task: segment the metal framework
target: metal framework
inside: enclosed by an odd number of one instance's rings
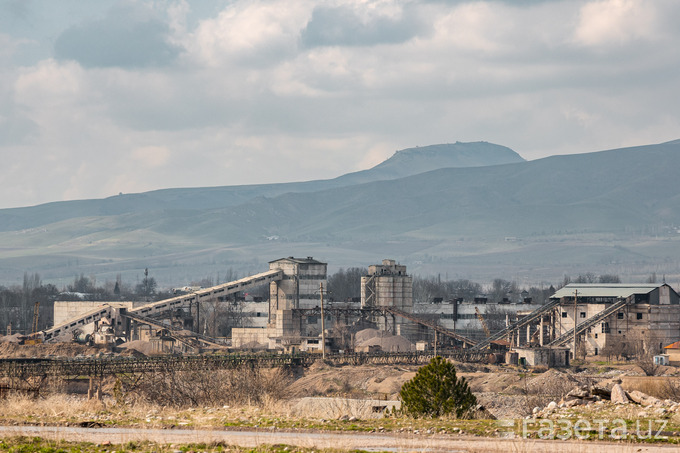
[[[0,359],[0,378],[10,381],[10,387],[16,387],[16,382],[40,382],[48,377],[73,378],[101,378],[107,376],[165,372],[190,371],[211,371],[223,369],[232,369],[245,366],[256,367],[307,367],[322,357],[317,354],[298,354],[294,355],[274,354],[218,354],[212,355],[140,357],[132,358],[115,357],[103,358],[71,359]],[[382,353],[328,354],[325,362],[337,365],[388,364],[418,364],[428,362],[435,355],[429,352],[409,352],[405,353]],[[440,353],[441,356],[461,361],[480,362],[486,358],[486,353],[467,350],[455,350]]]
[[[272,270],[258,274],[234,281],[173,298],[151,303],[128,311],[129,313],[144,316],[151,316],[186,306],[191,303],[207,301],[222,297],[275,281],[280,281],[283,277],[283,271],[279,270]]]
[[[575,327],[577,336],[597,323],[603,320],[612,314],[634,301],[634,298],[623,299],[594,315]],[[574,327],[549,343],[548,346],[559,346],[563,345],[573,338],[574,334]]]
[[[491,342],[502,339],[514,332],[518,332],[522,328],[532,323],[554,308],[560,305],[561,301],[559,299],[555,299],[533,311],[533,312],[517,321],[506,328],[492,335],[485,340],[477,344],[472,348],[475,350],[480,350],[488,347]]]
[[[421,318],[411,313],[408,313],[393,307],[380,307],[384,311],[404,318],[416,323],[430,328],[437,332],[455,339],[463,343],[464,346],[474,346],[477,342],[447,329],[436,323]]]
[[[384,306],[362,307],[364,308],[352,307],[332,307],[325,307],[324,311],[337,319],[341,319],[345,317],[353,316],[361,319],[365,319],[371,316],[385,316],[388,314],[402,317],[416,323],[432,329],[439,333],[452,338],[468,346],[476,345],[475,341],[449,330],[434,322],[421,318],[416,315],[402,311],[393,307]],[[293,309],[294,315],[299,317],[320,315],[320,307],[308,309]]]
[[[193,303],[213,300],[222,297],[275,281],[283,279],[283,270],[271,270],[241,279],[176,297],[147,304],[133,309],[127,310],[127,313],[148,318],[160,315],[169,311],[188,306]],[[43,341],[48,341],[66,333],[71,333],[75,330],[106,317],[112,317],[113,307],[109,305],[104,305],[52,328],[42,332]],[[123,314],[126,310],[121,310]]]
[[[218,343],[216,339],[194,332],[189,331],[169,325],[157,319],[129,313],[122,313],[122,315],[134,321],[161,329],[166,329],[170,337],[191,348],[198,349],[202,343],[212,347],[225,348],[225,346]]]

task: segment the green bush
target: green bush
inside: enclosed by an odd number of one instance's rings
[[[457,379],[455,365],[438,356],[432,359],[429,364],[420,368],[414,377],[403,385],[400,391],[400,397],[402,401],[402,409],[406,414],[416,417],[439,417],[443,415],[454,414],[459,418],[468,417],[477,403],[476,399],[464,378]]]

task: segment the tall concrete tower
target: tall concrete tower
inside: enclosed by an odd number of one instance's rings
[[[270,296],[269,327],[275,329],[274,336],[279,337],[296,336],[305,335],[300,324],[300,317],[294,321],[293,309],[299,309],[314,308],[320,305],[320,297],[319,290],[322,283],[325,289],[327,282],[327,264],[316,260],[311,257],[303,258],[288,257],[269,262],[270,270],[282,270],[284,275],[282,280],[270,283]]]

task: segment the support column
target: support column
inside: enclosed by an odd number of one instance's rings
[[[531,324],[528,324],[527,327],[526,340],[527,346],[530,345],[531,341]]]
[[[544,345],[544,318],[542,314],[540,318],[539,331],[539,343],[542,348]]]

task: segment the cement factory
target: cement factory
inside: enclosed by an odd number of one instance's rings
[[[308,353],[319,356],[343,354],[452,353],[457,357],[527,365],[568,366],[576,351],[591,355],[599,355],[617,348],[618,353],[632,347],[641,348],[659,356],[662,362],[674,364],[673,345],[680,340],[680,297],[668,284],[571,284],[559,289],[546,304],[534,304],[531,299],[490,301],[482,296],[467,301],[461,298],[413,304],[413,281],[405,266],[388,259],[368,267],[368,273],[361,278],[361,299],[352,301],[326,301],[327,264],[311,257],[301,258],[288,257],[270,261],[268,271],[206,289],[191,288],[188,293],[157,302],[92,302],[84,301],[54,302],[54,327],[37,334],[36,341],[89,341],[97,344],[112,345],[139,340],[150,342],[154,354],[177,352],[196,353],[209,350],[266,351],[281,354]],[[231,329],[231,339],[213,338],[200,333],[199,305],[206,303],[226,303],[237,294],[261,285],[269,285],[269,301],[245,301],[244,312],[249,316],[250,326]],[[490,329],[486,319],[502,320],[502,328]]]

